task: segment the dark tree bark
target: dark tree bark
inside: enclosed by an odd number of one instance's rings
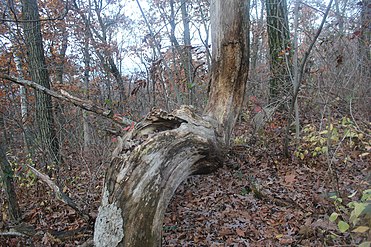
[[[291,92],[290,73],[291,62],[290,61],[290,35],[289,30],[286,0],[266,0],[267,20],[268,39],[269,45],[271,75],[269,89],[270,87],[270,102],[275,102],[280,100],[284,96],[289,94],[286,92]]]
[[[6,152],[6,143],[4,121],[2,112],[0,112],[0,169],[0,178],[2,182],[5,193],[8,206],[9,217],[12,222],[16,222],[20,219],[21,213],[18,204],[17,198],[13,181],[13,171],[7,159]]]
[[[371,41],[371,0],[364,0],[360,2],[361,4],[361,33],[359,41],[359,48],[362,73],[363,73],[365,78],[370,78],[371,72],[370,73],[371,67],[371,61],[370,63],[371,57],[370,45]]]
[[[32,80],[50,90],[50,80],[48,71],[46,65],[39,18],[37,0],[22,0],[22,15],[24,20],[23,24],[23,28],[28,55],[28,62]],[[38,130],[38,141],[40,148],[45,154],[47,165],[57,165],[60,161],[59,146],[54,127],[53,109],[51,96],[40,91],[35,91],[36,99],[36,118]]]
[[[222,0],[213,0],[211,6],[213,65],[212,88],[209,101],[203,116],[197,115],[191,107],[184,106],[170,113],[155,108],[145,120],[135,126],[133,130],[119,140],[119,144],[113,153],[113,158],[111,164],[106,173],[102,202],[95,225],[94,242],[96,246],[161,246],[161,238],[162,222],[166,208],[175,190],[182,181],[192,174],[207,173],[218,168],[222,162],[235,123],[242,104],[248,72],[248,13],[249,1],[241,0],[228,1]]]

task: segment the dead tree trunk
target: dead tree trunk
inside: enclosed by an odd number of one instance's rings
[[[248,72],[248,1],[242,0],[227,1],[223,0],[213,0],[211,6],[212,39],[213,55],[213,71],[211,90],[209,101],[203,116],[197,115],[191,107],[185,106],[170,113],[157,109],[153,110],[147,117],[125,136],[119,139],[119,144],[113,153],[111,164],[106,173],[102,202],[95,225],[94,242],[95,246],[161,246],[161,238],[162,222],[166,208],[175,190],[182,181],[192,174],[207,173],[219,167],[230,139],[231,133],[242,104]]]

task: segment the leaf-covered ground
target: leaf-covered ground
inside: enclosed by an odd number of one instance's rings
[[[223,167],[212,175],[191,177],[177,189],[165,215],[163,231],[163,246],[340,246],[353,246],[367,239],[367,234],[358,234],[340,233],[336,224],[329,221],[329,215],[336,210],[331,196],[338,190],[345,204],[351,200],[348,195],[356,193],[352,200],[358,200],[363,190],[370,187],[370,157],[366,140],[350,147],[344,145],[334,148],[339,154],[334,156],[318,155],[314,157],[306,152],[304,157],[297,155],[286,159],[283,154],[282,137],[283,129],[275,125],[271,125],[254,138],[247,124],[242,122],[235,129],[236,143],[231,149]],[[28,177],[18,181],[17,191],[24,218],[22,227],[30,229],[32,237],[0,236],[0,246],[77,246],[92,237],[93,222],[86,222],[72,209],[59,202],[44,184],[34,181]],[[90,159],[74,158],[72,154],[65,159],[65,164],[74,164],[60,172],[64,189],[86,212],[95,218],[100,201],[100,196],[105,160],[98,161],[92,154]],[[4,207],[0,229],[5,230],[9,227]],[[304,147],[311,149],[309,144]]]

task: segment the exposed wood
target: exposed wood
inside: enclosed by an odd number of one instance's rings
[[[113,158],[106,174],[102,201],[95,224],[94,241],[95,246],[145,246],[152,247],[161,245],[162,222],[166,208],[172,196],[179,184],[192,174],[208,173],[218,168],[225,156],[232,130],[238,116],[243,100],[248,72],[248,1],[242,0],[228,1],[216,0],[212,2],[213,66],[212,88],[208,105],[203,116],[198,115],[192,107],[184,106],[170,113],[155,108],[148,116],[126,135],[119,139],[117,147],[113,153]]]
[[[248,20],[249,16],[248,11],[249,5],[248,1],[211,1],[211,7],[212,51],[212,75],[211,90],[208,103],[205,109],[206,115],[215,120],[219,126],[219,131],[223,136],[225,143],[229,145],[229,139],[242,105],[245,91],[248,73],[249,53],[249,31]]]
[[[139,124],[130,132],[119,141],[119,145],[114,152],[114,156],[106,175],[103,199],[96,222],[94,239],[96,246],[159,246],[161,241],[162,219],[167,206],[175,190],[182,181],[191,174],[207,173],[217,168],[224,154],[216,134],[212,125],[194,113],[190,107],[184,106],[170,114],[158,109],[154,109],[143,122]]]

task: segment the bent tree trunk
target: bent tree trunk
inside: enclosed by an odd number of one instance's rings
[[[230,136],[242,103],[248,71],[248,0],[213,0],[211,6],[212,40],[213,55],[212,88],[209,101],[203,116],[199,116],[193,111],[192,107],[184,106],[170,113],[155,108],[145,120],[135,126],[135,128],[119,139],[118,147],[114,150],[112,161],[106,173],[102,202],[95,225],[94,242],[95,246],[161,246],[161,238],[162,222],[166,208],[174,192],[180,183],[190,175],[195,174],[207,173],[217,168],[224,157],[224,150],[229,144]]]

